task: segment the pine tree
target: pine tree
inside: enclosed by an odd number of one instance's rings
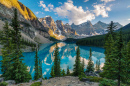
[[[65,74],[65,70],[63,69],[61,73],[62,77],[63,76],[67,75]]]
[[[80,66],[81,68],[80,56],[80,52],[79,45],[76,52],[76,57],[74,66],[73,73],[74,76],[77,76],[81,74],[81,70]]]
[[[84,72],[84,68],[85,66],[84,57],[83,60],[81,64],[81,72],[85,73]]]
[[[1,66],[1,70],[3,74],[1,75],[6,78],[4,79],[6,80],[11,78],[10,75],[10,71],[12,67],[11,62],[11,60],[12,56],[11,58],[12,52],[12,46],[11,39],[12,41],[11,36],[11,28],[10,30],[7,20],[4,25],[3,30],[1,33],[1,38],[0,42],[3,46],[2,51],[2,58],[1,62],[2,62]]]
[[[70,74],[69,67],[68,65],[67,70],[67,75],[69,75]]]
[[[120,86],[120,82],[122,78],[123,80],[124,71],[123,73],[122,68],[123,68],[126,66],[122,63],[124,63],[124,58],[125,58],[123,54],[123,49],[124,47],[122,35],[122,29],[119,34],[118,38],[115,45],[116,45],[116,47],[114,53],[117,63],[116,65],[115,63],[115,70],[117,70],[117,74],[118,86]],[[114,59],[114,58],[113,57],[113,59]]]
[[[37,56],[38,52],[36,48],[35,59],[35,71],[34,80],[40,79],[39,78],[39,65],[38,58],[38,54]]]
[[[23,58],[22,60],[22,56],[23,57],[21,49],[22,48],[21,39],[20,28],[21,30],[20,25],[20,24],[18,20],[17,9],[15,9],[14,12],[14,16],[11,23],[11,27],[14,29],[11,31],[11,35],[12,39],[11,41],[13,49],[12,48],[13,52],[12,57],[14,58],[11,58],[13,67],[12,68],[11,72],[10,70],[11,73],[10,78],[11,76],[11,80],[15,80],[17,82],[15,83],[25,82],[29,81],[31,78],[31,76],[27,70],[27,66],[24,65],[26,64],[22,63]]]
[[[96,64],[95,70],[97,71],[98,69],[98,61],[97,59]]]
[[[117,26],[115,25],[114,24],[112,20],[111,23],[108,25],[107,30],[108,33],[106,35],[106,40],[107,40],[110,34],[111,34],[113,38],[115,38],[115,34],[116,35],[114,31],[115,30]]]
[[[125,78],[123,82],[125,82],[128,86],[130,84],[129,80],[130,82],[130,40],[127,44],[126,48],[126,52],[125,55],[126,55],[124,63],[125,65],[124,74],[125,72],[124,77]]]
[[[100,71],[100,60],[99,59],[97,66],[98,64],[97,68],[97,71]]]
[[[55,77],[54,71],[54,67],[52,66],[50,75],[51,75],[52,78]]]
[[[92,61],[92,51],[90,47],[90,54],[88,63],[86,72],[94,71],[94,63]]]
[[[39,78],[43,78],[42,75],[42,60],[41,62],[39,58]]]
[[[105,49],[106,47],[105,54],[105,61],[102,74],[104,77],[111,79],[115,79],[115,71],[114,70],[116,69],[113,68],[116,62],[113,58],[115,58],[113,50],[114,52],[115,48],[115,45],[114,47],[115,43],[111,34],[110,34],[107,41],[105,43]]]
[[[58,48],[57,44],[56,42],[56,47],[54,53],[54,73],[56,77],[60,76],[60,70],[61,72],[60,67],[60,60]]]

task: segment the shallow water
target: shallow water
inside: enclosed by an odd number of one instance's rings
[[[53,44],[43,44],[41,45],[39,50],[38,52],[38,56],[39,58],[42,62],[43,73],[43,77],[50,77],[51,68],[53,64],[54,58],[53,53],[54,55],[55,43],[51,43]],[[70,72],[74,71],[73,70],[73,66],[75,62],[75,58],[77,46],[76,44],[70,44],[62,42],[60,42],[59,44],[58,42],[59,51],[61,59],[61,68],[66,70],[68,65],[70,69]],[[101,64],[101,68],[103,66],[105,61],[104,59],[105,55],[104,54],[104,50],[103,48],[95,47],[84,46],[80,46],[80,51],[81,61],[84,57],[85,63],[85,69],[86,67],[88,62],[89,54],[90,47],[92,50],[92,59],[94,62],[95,65],[96,61],[100,59]],[[28,53],[23,53],[24,57],[24,61],[23,62],[28,66],[28,70],[32,76],[33,78],[34,76],[34,68],[35,52],[26,52]],[[0,61],[2,57],[0,55]],[[1,70],[0,73],[1,75]]]

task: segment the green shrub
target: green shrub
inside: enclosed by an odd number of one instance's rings
[[[92,82],[98,82],[103,80],[103,78],[94,76],[86,76],[83,72],[80,76],[79,74],[79,79],[82,80],[83,78],[87,78],[88,79]]]
[[[117,86],[117,83],[112,80],[107,79],[103,79],[102,82],[101,80],[99,86]]]
[[[103,80],[103,78],[94,76],[86,76],[86,78],[90,79],[91,82],[98,82]]]
[[[1,86],[7,86],[9,84],[5,82],[1,82],[0,85]]]
[[[86,78],[86,75],[84,73],[80,73],[82,74],[78,76],[81,81],[83,79],[81,78]]]
[[[36,83],[31,84],[31,86],[39,86],[43,83],[39,82],[34,82]]]

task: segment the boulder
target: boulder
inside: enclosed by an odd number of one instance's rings
[[[4,81],[4,77],[1,77],[0,80],[0,82],[3,82]]]
[[[12,85],[16,84],[15,80],[8,80],[4,82],[8,83],[8,85]]]
[[[88,76],[98,76],[95,72],[91,71],[89,72],[85,72],[85,75]]]
[[[90,79],[86,78],[82,78],[81,81],[86,82],[86,81],[90,81]]]
[[[42,82],[42,78],[40,78],[36,81],[34,82]]]

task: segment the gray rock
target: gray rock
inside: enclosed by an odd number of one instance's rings
[[[90,79],[86,78],[82,78],[81,81],[86,82],[86,81],[90,81]]]
[[[15,80],[8,80],[4,82],[8,83],[8,85],[14,85],[16,83]]]
[[[85,72],[85,75],[88,76],[98,76],[95,72],[89,71],[91,72]]]
[[[0,80],[0,82],[3,82],[4,81],[4,77],[1,77]]]
[[[34,82],[42,82],[42,78],[40,78],[36,81]]]
[[[30,80],[29,79],[29,83],[32,83],[34,81]]]

